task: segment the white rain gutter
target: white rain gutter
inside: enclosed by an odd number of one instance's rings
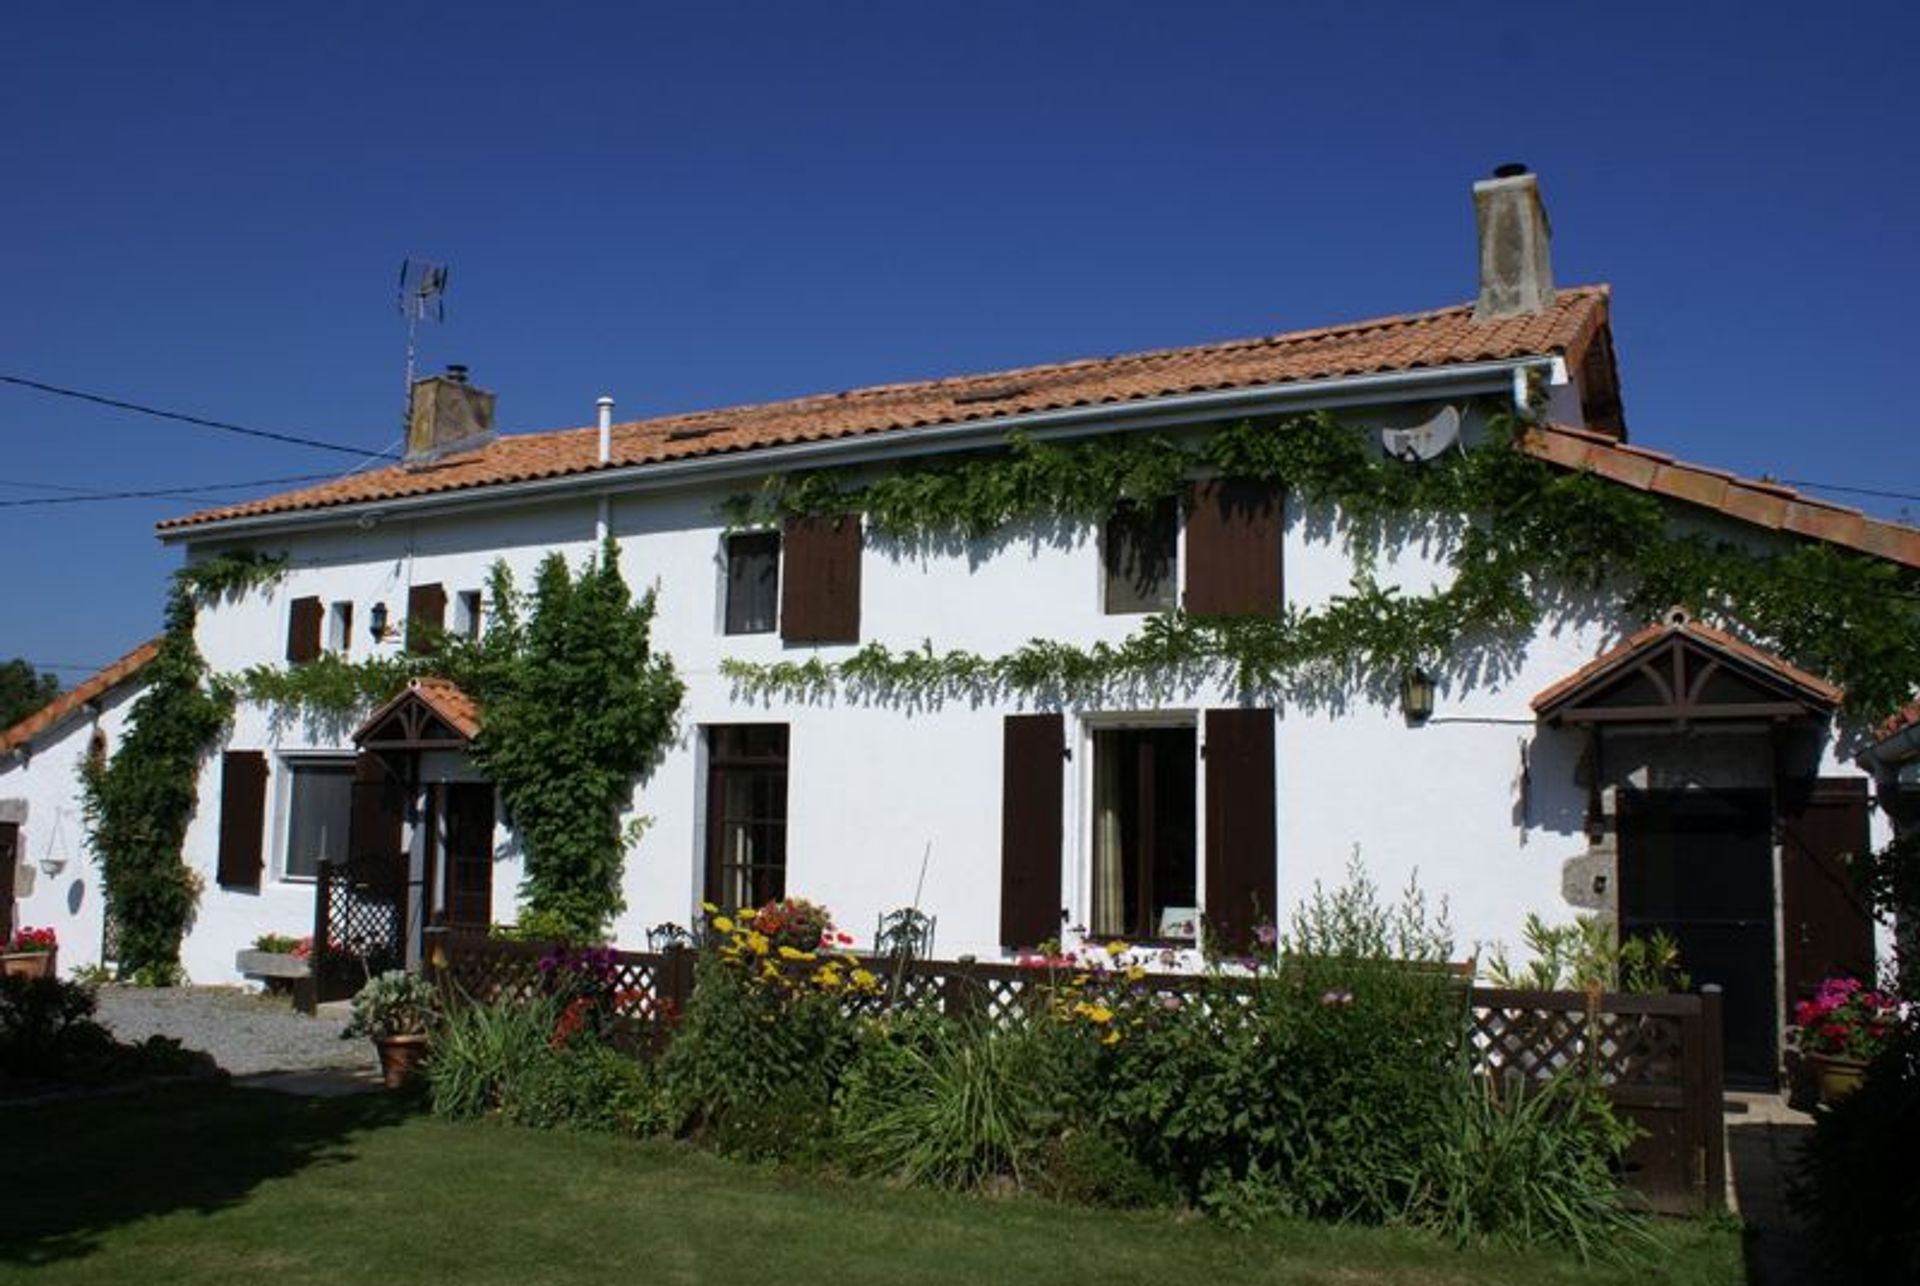
[[[886,430],[831,440],[765,447],[679,460],[587,470],[559,477],[480,485],[459,491],[347,503],[317,509],[244,516],[161,530],[157,536],[165,544],[351,524],[376,525],[385,521],[481,510],[576,495],[635,494],[834,464],[853,465],[978,448],[1017,430],[1045,440],[1187,424],[1225,414],[1244,415],[1373,404],[1383,401],[1494,394],[1516,398],[1516,409],[1526,414],[1527,372],[1540,371],[1550,383],[1566,381],[1565,361],[1551,354],[1410,371],[1343,377],[1057,409],[918,428]]]

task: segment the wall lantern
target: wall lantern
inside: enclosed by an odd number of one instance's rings
[[[1406,671],[1401,682],[1401,701],[1403,714],[1408,723],[1416,725],[1425,723],[1434,713],[1435,691],[1435,682],[1432,676],[1421,667],[1416,666]]]
[[[388,632],[389,611],[385,601],[374,603],[370,613],[370,629],[373,640],[378,643],[384,640]]]

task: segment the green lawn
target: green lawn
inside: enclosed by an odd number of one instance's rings
[[[1584,1268],[1555,1258],[1460,1252],[1399,1233],[1296,1226],[1240,1234],[1172,1213],[1116,1214],[1023,1199],[965,1199],[743,1165],[660,1144],[439,1122],[379,1097],[315,1101],[212,1086],[181,1086],[126,1098],[0,1112],[0,1281],[238,1283],[259,1286],[401,1281],[469,1286],[596,1281],[655,1283],[973,1283],[1086,1279],[1108,1286],[1130,1283],[1461,1283],[1714,1283],[1741,1282],[1739,1238],[1729,1225],[1663,1225],[1669,1249],[1647,1270]]]

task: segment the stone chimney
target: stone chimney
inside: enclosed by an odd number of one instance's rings
[[[469,384],[465,365],[449,365],[443,374],[422,378],[413,383],[405,460],[409,463],[430,461],[455,449],[478,447],[492,438],[495,397],[493,393]]]
[[[1508,164],[1497,167],[1492,178],[1473,184],[1479,249],[1479,296],[1474,316],[1477,320],[1540,312],[1552,304],[1555,296],[1549,255],[1550,224],[1540,196],[1537,177],[1522,164]]]

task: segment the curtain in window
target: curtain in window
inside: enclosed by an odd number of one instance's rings
[[[1125,867],[1121,812],[1123,759],[1110,738],[1096,737],[1094,758],[1095,778],[1093,830],[1093,932],[1099,936],[1127,934],[1125,900]]]
[[[349,768],[319,768],[295,767],[292,778],[292,796],[284,873],[297,877],[316,877],[320,861],[346,858],[352,803],[353,771]]]

